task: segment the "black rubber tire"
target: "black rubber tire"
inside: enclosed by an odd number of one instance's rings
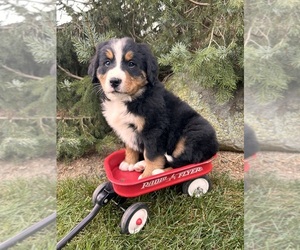
[[[148,218],[149,212],[148,206],[144,203],[143,202],[139,202],[133,204],[127,208],[122,217],[120,226],[121,228],[121,233],[126,234],[133,234],[137,233],[143,228],[146,223]]]
[[[193,197],[197,197],[197,198],[203,195],[209,191],[211,190],[212,185],[210,180],[208,176],[206,175],[205,175],[198,178],[187,181],[182,184],[182,191],[183,193]]]
[[[104,192],[104,189],[109,190],[107,189],[111,190],[112,188],[112,186],[110,182],[105,182],[101,184],[94,190],[92,197],[92,201],[94,206],[97,202],[97,196],[102,192]]]

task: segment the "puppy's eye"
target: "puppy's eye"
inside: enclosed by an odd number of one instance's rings
[[[104,63],[104,65],[108,67],[111,63],[109,60],[106,60]]]
[[[128,67],[131,68],[135,67],[136,65],[133,61],[129,61],[128,63]]]

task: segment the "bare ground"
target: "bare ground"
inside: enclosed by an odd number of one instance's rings
[[[254,171],[257,173],[261,173],[263,174],[267,173],[271,173],[275,174],[278,178],[289,180],[300,180],[300,153],[275,152],[269,152],[263,151],[258,153],[257,153],[256,157],[249,160],[250,166],[250,171]]]
[[[74,178],[82,176],[91,177],[104,177],[105,175],[103,168],[103,158],[96,154],[94,154],[73,161],[69,163],[63,162],[57,162],[52,158],[42,158],[29,160],[22,162],[12,162],[0,161],[0,180],[11,180],[17,178],[28,178],[28,179],[39,176],[43,176],[49,178],[57,178],[59,181],[67,178]],[[251,168],[251,170],[259,171],[261,173],[269,173],[271,172],[282,178],[294,180],[295,179],[300,180],[300,153],[272,152],[259,152],[255,158],[249,160]],[[244,166],[243,153],[237,153],[233,152],[221,151],[213,163],[213,171],[222,173],[227,172],[233,179],[243,179],[244,175]]]
[[[97,155],[93,155],[81,158],[70,163],[58,162],[57,166],[58,174],[58,179],[61,180],[67,178],[75,178],[81,176],[103,176],[105,175],[103,167],[103,160]],[[213,171],[222,172],[228,172],[230,176],[236,179],[243,179],[244,175],[243,153],[239,153],[227,152],[223,151],[218,153],[218,157],[214,161],[213,167],[214,165]]]
[[[6,161],[0,160],[0,180],[12,180],[20,178],[26,179],[30,179],[36,177],[42,177],[54,179],[56,178],[56,160],[53,156],[53,158],[38,158],[22,161]]]

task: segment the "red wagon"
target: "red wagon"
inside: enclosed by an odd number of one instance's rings
[[[119,164],[124,160],[125,154],[125,150],[120,150],[111,154],[105,159],[104,164],[105,171],[108,179],[112,184],[114,191],[119,195],[123,197],[135,197],[161,189],[170,186],[190,180],[195,178],[199,178],[194,183],[189,185],[189,189],[183,191],[188,191],[188,195],[195,196],[200,195],[207,192],[209,188],[209,181],[207,181],[207,177],[202,177],[212,170],[212,159],[200,163],[187,165],[183,167],[166,171],[162,173],[138,180],[140,173],[135,171],[131,172],[119,170]]]
[[[133,204],[126,209],[121,206],[127,198],[136,197],[164,188],[178,184],[182,184],[182,192],[191,196],[199,197],[209,191],[211,187],[211,183],[207,175],[211,171],[213,166],[212,163],[213,158],[204,162],[188,165],[178,168],[166,171],[160,174],[154,175],[146,178],[138,179],[140,173],[138,172],[121,171],[119,168],[120,163],[125,159],[125,150],[119,150],[108,156],[104,161],[104,166],[107,177],[109,181],[101,184],[95,190],[92,197],[94,207],[90,214],[85,218],[66,236],[57,244],[57,249],[61,249],[97,215],[101,207],[105,206],[110,201],[112,201],[124,211],[121,221],[121,233],[126,233],[133,234],[139,232],[144,226],[147,220],[149,212],[147,204],[142,202],[138,202]]]

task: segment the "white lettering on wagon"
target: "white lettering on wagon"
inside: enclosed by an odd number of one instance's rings
[[[153,180],[146,182],[143,183],[142,189],[156,185],[161,183],[167,180],[168,179],[167,175],[166,177],[164,177]]]
[[[180,178],[186,176],[202,171],[204,169],[201,167],[196,167],[198,168],[190,169],[186,170],[182,172],[180,172],[178,178]]]
[[[201,167],[195,167],[197,168],[190,169],[177,173],[173,174],[170,176],[166,176],[156,179],[150,181],[144,182],[141,188],[142,189],[154,186],[164,182],[168,182],[174,180],[179,179],[183,177],[191,175],[202,171],[204,169]]]

